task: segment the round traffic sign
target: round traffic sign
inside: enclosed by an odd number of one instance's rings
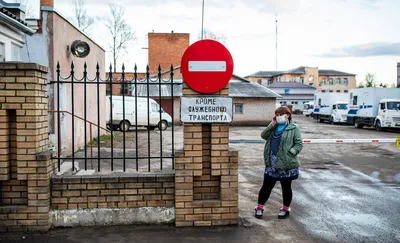
[[[188,85],[195,91],[208,94],[218,92],[226,86],[232,77],[234,66],[232,56],[226,47],[220,43],[214,40],[201,40],[194,43],[186,49],[181,60],[181,70],[183,78]]]

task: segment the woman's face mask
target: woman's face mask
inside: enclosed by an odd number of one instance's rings
[[[278,124],[282,124],[286,123],[288,117],[285,113],[285,115],[279,116],[276,117],[276,120]]]

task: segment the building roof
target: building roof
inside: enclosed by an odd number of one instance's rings
[[[274,82],[266,87],[271,88],[290,88],[307,89],[311,89],[315,90],[317,88],[298,82]]]
[[[245,77],[272,77],[278,75],[282,73],[282,71],[259,71],[257,72],[247,76]]]
[[[307,68],[303,66],[285,71],[259,71],[250,75],[246,76],[247,77],[273,77],[285,74],[305,74],[305,69]],[[319,75],[336,76],[355,76],[355,74],[348,73],[334,70],[322,69],[318,69]]]
[[[305,67],[301,67],[303,66],[299,67],[285,71],[284,71],[280,74],[305,74]]]
[[[19,3],[8,3],[1,0],[0,1],[0,20],[8,25],[13,27],[14,28],[18,29],[18,30],[30,35],[32,35],[36,32],[33,29],[29,28],[27,23],[26,23],[24,19],[22,19],[10,11],[9,9],[16,9],[19,11],[23,11]]]
[[[333,70],[320,69],[319,71],[319,75],[336,76],[355,76],[355,74],[348,73],[339,71]]]
[[[314,94],[285,94],[287,95],[282,95],[282,98],[280,99],[287,100],[314,100]]]

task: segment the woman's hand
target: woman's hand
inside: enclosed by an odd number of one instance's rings
[[[272,119],[271,124],[271,125],[275,126],[277,122],[276,121],[276,116]]]

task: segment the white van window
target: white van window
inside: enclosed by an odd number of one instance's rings
[[[158,112],[158,105],[154,103],[151,104],[152,112]]]
[[[353,99],[353,105],[357,105],[358,96],[354,96]]]

